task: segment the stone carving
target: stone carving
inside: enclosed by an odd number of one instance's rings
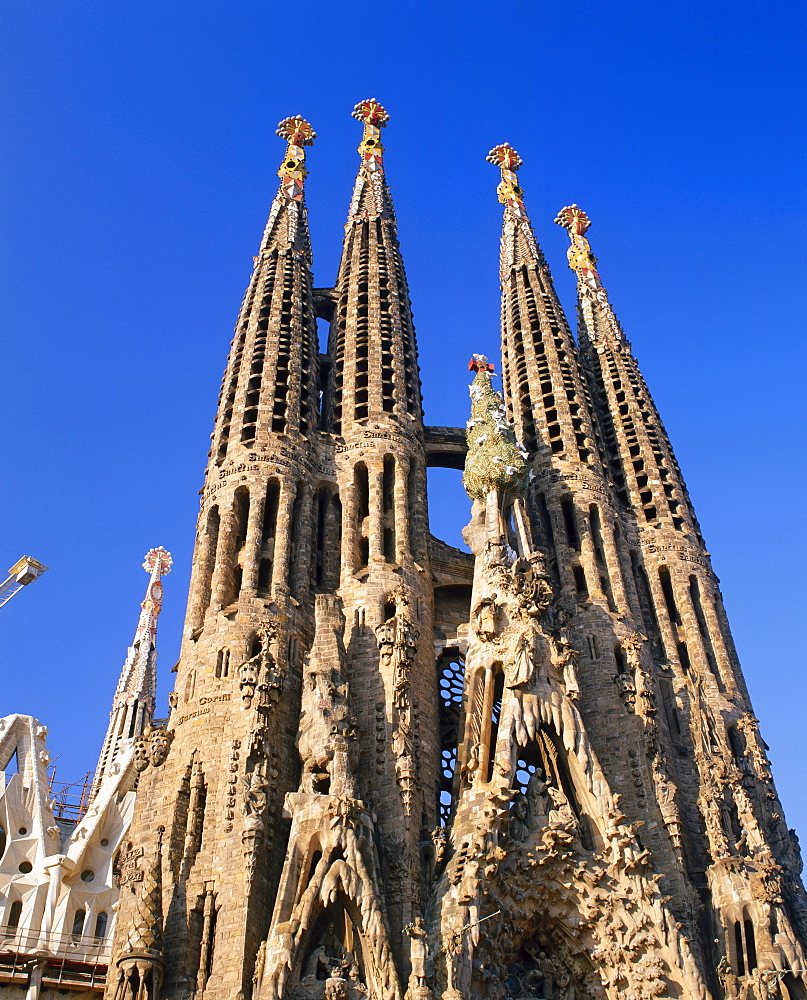
[[[298,747],[303,767],[300,790],[306,792],[316,792],[355,798],[355,782],[353,771],[358,762],[358,746],[356,740],[356,724],[348,703],[348,686],[343,676],[344,652],[342,637],[344,619],[336,599],[324,600],[330,595],[318,595],[316,637],[304,674],[302,703],[299,726]]]
[[[618,672],[612,677],[627,711],[632,714],[635,713],[636,699],[636,686],[633,676],[627,672]]]
[[[404,930],[410,940],[410,947],[409,954],[411,969],[406,997],[409,1000],[426,1000],[433,995],[426,981],[431,976],[431,957],[426,930],[422,916],[417,915],[409,924],[405,925]]]
[[[553,657],[553,664],[562,678],[566,696],[572,700],[576,700],[579,696],[580,691],[577,673],[577,666],[580,653],[571,645],[567,629],[561,628],[556,635],[551,636],[551,641]]]
[[[268,782],[260,767],[256,767],[246,779],[243,808],[244,820],[241,837],[245,856],[249,870],[253,871],[255,867],[259,848],[264,841],[265,829],[265,814],[268,798]]]
[[[496,618],[497,612],[496,599],[496,593],[492,597],[484,598],[476,607],[473,614],[475,631],[478,636],[482,641],[489,642],[493,641],[497,633]]]
[[[251,708],[257,690],[260,695],[256,707],[266,711],[270,710],[282,687],[283,675],[278,669],[270,648],[277,635],[277,627],[275,622],[264,622],[258,628],[255,635],[255,640],[259,645],[259,649],[238,668],[238,678],[243,709]]]

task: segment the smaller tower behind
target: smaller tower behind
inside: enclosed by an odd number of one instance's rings
[[[146,555],[143,567],[150,577],[133,643],[130,647],[116,689],[108,728],[99,759],[91,791],[91,800],[96,796],[103,780],[110,774],[113,763],[120,757],[122,750],[140,736],[154,716],[156,692],[156,637],[157,621],[162,606],[163,590],[161,578],[171,572],[172,556],[162,547],[152,548]]]

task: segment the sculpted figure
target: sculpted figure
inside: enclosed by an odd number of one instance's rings
[[[552,637],[554,660],[554,665],[562,677],[567,697],[573,700],[577,699],[579,695],[579,685],[577,675],[577,664],[579,657],[579,652],[571,645],[566,629],[561,629],[559,637]]]
[[[533,651],[534,645],[534,635],[531,630],[521,634],[516,642],[512,665],[507,670],[506,686],[511,689],[529,684],[532,679],[535,668],[535,664]]]
[[[411,965],[410,988],[421,988],[426,987],[426,982],[429,971],[430,956],[425,925],[422,916],[416,916],[413,922],[406,925],[405,930],[410,939],[410,961]]]
[[[495,638],[496,632],[496,613],[495,594],[492,598],[485,598],[478,604],[475,610],[476,622],[475,629],[480,639],[484,641],[491,641]]]
[[[529,804],[526,796],[522,793],[518,793],[514,798],[510,807],[508,832],[511,839],[516,842],[520,843],[525,841],[529,836],[530,832],[529,815]]]
[[[548,791],[548,786],[544,778],[544,771],[538,766],[530,778],[526,791],[529,808],[534,827],[541,825],[545,822],[551,807]]]

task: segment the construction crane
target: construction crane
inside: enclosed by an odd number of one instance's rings
[[[8,570],[9,575],[0,585],[0,608],[4,605],[22,589],[43,574],[49,567],[30,557],[24,556]]]

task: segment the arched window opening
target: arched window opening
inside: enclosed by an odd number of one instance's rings
[[[644,624],[648,636],[651,640],[651,646],[654,654],[658,659],[663,659],[665,652],[659,629],[656,610],[646,571],[636,552],[631,550],[630,557],[632,574]]]
[[[257,586],[258,596],[263,597],[269,596],[271,592],[272,579],[275,551],[278,511],[279,507],[280,487],[279,481],[274,478],[268,481],[265,494],[263,518],[261,528],[261,537],[259,557]]]
[[[690,597],[697,622],[709,668],[715,678],[719,690],[725,694],[725,688],[718,667],[704,610],[699,583],[696,575],[690,575],[689,582]]]
[[[752,920],[748,917],[747,912],[744,915],[743,926],[745,941],[745,953],[747,970],[749,974],[754,972],[757,966],[757,962],[754,927]]]
[[[356,511],[356,555],[354,561],[354,567],[357,571],[367,566],[369,559],[369,479],[366,464],[359,462],[354,468],[354,487]]]
[[[201,623],[205,611],[210,603],[212,583],[212,578],[215,566],[216,556],[220,526],[220,516],[218,506],[213,506],[208,512],[203,533],[200,540],[200,567],[199,602],[197,614],[194,623],[194,627],[198,627]]]
[[[439,785],[439,802],[438,806],[441,825],[445,826],[449,823],[454,804],[456,770],[465,674],[465,664],[456,647],[446,650],[438,662],[438,678],[440,702],[439,715],[439,723],[441,746],[441,771]]]
[[[626,656],[620,645],[617,645],[614,650],[614,654],[616,665],[617,673],[622,674],[627,674],[629,671],[629,667]]]
[[[551,519],[544,494],[539,491],[535,491],[532,502],[529,507],[534,544],[545,551],[547,556],[547,570],[556,591],[560,589],[560,581],[557,563],[555,540]]]
[[[589,594],[584,568],[579,565],[573,567],[573,574],[577,599],[580,602],[588,600]]]
[[[108,924],[108,914],[102,911],[96,917],[94,936],[97,938],[103,938],[105,937]]]
[[[303,481],[297,481],[291,515],[291,528],[289,540],[288,583],[293,594],[299,597],[304,589],[308,587],[310,574],[310,569],[307,560],[302,557],[306,554],[303,550],[303,537],[309,526],[303,524],[303,515],[306,486]]]
[[[499,727],[504,687],[504,672],[501,664],[496,664],[493,669],[492,678],[492,697],[490,713],[490,724],[488,744],[488,753],[485,779],[488,783],[492,780],[495,762],[496,748],[499,732]]]
[[[682,624],[675,600],[669,569],[666,565],[659,566],[659,579],[664,597],[670,621],[673,626],[678,626]]]
[[[611,612],[617,612],[607,564],[600,512],[596,504],[591,504],[589,508],[589,516],[591,527],[592,542],[599,576],[600,586],[605,595]]]
[[[83,908],[75,912],[72,926],[71,935],[71,940],[76,941],[82,937],[86,916],[86,912]]]
[[[21,917],[23,904],[21,900],[15,900],[11,905],[9,912],[7,923],[7,929],[9,932],[14,931],[18,928]]]
[[[677,645],[678,658],[684,673],[689,673],[691,668],[691,662],[686,643],[680,641]]]
[[[580,539],[574,505],[571,497],[564,497],[561,501],[561,507],[568,546],[578,553],[580,550]]]

